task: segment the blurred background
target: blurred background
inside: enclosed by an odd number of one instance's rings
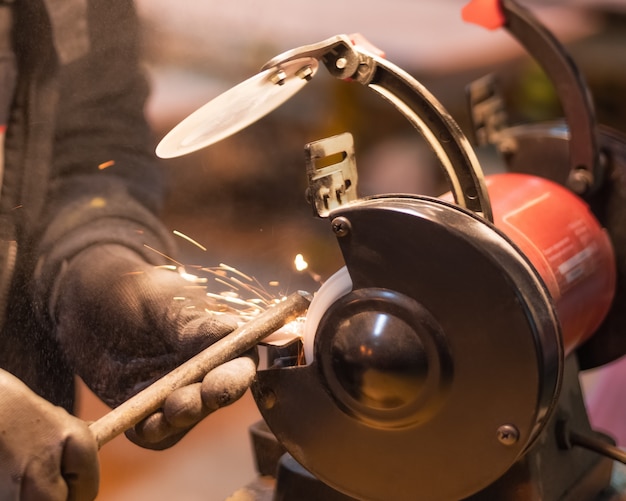
[[[408,192],[437,195],[447,190],[438,165],[424,142],[397,111],[361,86],[332,80],[322,67],[315,78],[288,103],[244,131],[202,151],[163,162],[170,181],[164,217],[168,227],[190,237],[208,250],[180,239],[181,258],[186,265],[214,266],[223,262],[255,278],[269,293],[279,296],[301,288],[312,292],[343,264],[327,221],[314,218],[304,196],[306,186],[304,144],[349,130],[354,136],[361,194]],[[147,110],[157,141],[183,118],[222,92],[258,72],[265,62],[285,50],[320,41],[336,34],[359,32],[386,53],[388,59],[413,75],[437,97],[468,134],[469,128],[464,89],[470,81],[494,71],[499,78],[512,122],[529,122],[560,117],[558,101],[542,73],[504,31],[492,32],[461,22],[460,9],[467,2],[458,0],[342,0],[267,0],[205,1],[136,0],[144,28],[145,64],[153,91]],[[240,401],[208,418],[173,449],[161,452],[144,451],[120,436],[101,450],[102,482],[100,501],[222,500],[256,477],[247,427],[261,417],[249,393]],[[522,1],[567,45],[594,94],[599,122],[626,132],[626,1],[577,0],[554,2]],[[80,416],[95,420],[109,410],[82,387]],[[309,265],[309,272],[298,272],[293,265],[296,254],[302,254]],[[585,382],[592,387],[593,374]]]

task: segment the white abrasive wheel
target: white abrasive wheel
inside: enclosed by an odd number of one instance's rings
[[[314,345],[317,329],[322,318],[330,306],[341,297],[349,293],[352,289],[353,284],[347,268],[344,266],[331,276],[320,288],[315,295],[309,306],[303,330],[303,340],[305,359],[307,364],[311,363],[314,359]]]

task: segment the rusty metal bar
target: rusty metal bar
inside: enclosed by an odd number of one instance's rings
[[[211,370],[245,352],[253,347],[264,338],[271,334],[289,322],[304,314],[309,306],[311,295],[301,291],[294,293],[196,355],[120,405],[93,423],[89,427],[96,439],[99,448],[117,436],[130,428],[160,408],[166,399],[174,390],[199,381]]]

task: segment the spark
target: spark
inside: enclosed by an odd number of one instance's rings
[[[161,252],[152,247],[147,244],[144,244],[144,247],[158,254],[166,259],[175,263],[179,266],[183,268],[185,266],[181,263]]]
[[[199,248],[204,251],[207,251],[207,248],[202,245],[198,242],[190,237],[177,230],[173,230],[174,235],[178,236],[186,240]]]
[[[307,269],[308,268],[308,264],[304,258],[302,254],[297,254],[294,261],[295,266],[297,271],[303,271]]]
[[[98,169],[101,170],[103,170],[112,166],[115,165],[115,160],[109,160],[98,165]]]
[[[233,285],[233,284],[219,278],[215,278],[215,281],[224,285],[227,287],[232,288],[230,289],[238,290],[238,288]]]
[[[258,297],[261,300],[267,302],[273,298],[269,297],[268,298],[268,294],[261,291],[255,287],[251,287],[248,285],[233,277],[232,282],[239,285],[244,289],[247,290]]]
[[[207,283],[208,281],[207,279],[187,272],[184,268],[178,268],[177,270],[181,277],[186,280],[193,283]]]
[[[214,302],[205,311],[215,314],[233,315],[238,318],[238,324],[242,325],[261,314],[273,305],[287,298],[268,293],[255,278],[249,276],[232,267],[221,263],[217,268],[203,268],[204,271],[214,275],[215,282],[230,289],[221,293],[209,291],[206,292],[207,301]],[[304,315],[282,327],[265,339],[264,343],[271,345],[281,346],[303,335]],[[305,364],[303,351],[299,350],[298,357],[298,365]],[[243,297],[252,295],[256,297]],[[277,286],[279,282],[274,282]]]
[[[265,303],[269,305],[274,297],[273,295],[268,293],[257,280],[228,265],[222,264],[215,268],[204,268],[202,270],[215,275],[214,280],[234,290],[238,291],[242,289],[256,296]],[[228,271],[242,278],[249,283],[246,283],[234,276],[228,275]]]
[[[310,277],[316,282],[322,284],[321,276],[313,271],[309,269],[309,266],[307,262],[304,258],[302,254],[297,254],[294,260],[294,264],[297,271],[301,272],[306,270]]]
[[[229,272],[234,273],[242,277],[248,281],[252,282],[253,280],[252,278],[240,271],[235,268],[232,267],[222,263],[220,263],[219,267]]]
[[[266,291],[265,289],[255,277],[254,279],[254,283],[258,286],[254,288],[256,289],[254,290],[261,291],[270,299],[275,297],[275,295]]]
[[[214,302],[210,307],[224,313],[238,316],[240,321],[244,322],[256,316],[281,299],[272,294],[268,293],[256,279],[231,266],[221,263],[218,267],[201,268],[204,272],[213,275],[214,283],[228,289],[224,291],[218,292],[207,290],[206,295],[208,300]]]
[[[218,299],[223,300],[230,303],[236,304],[242,306],[250,306],[250,302],[244,299],[227,295],[213,293],[207,292],[207,296],[214,299]]]
[[[257,279],[229,265],[222,263],[214,267],[207,267],[190,265],[186,266],[169,256],[144,243],[145,247],[156,253],[174,264],[165,264],[154,267],[178,272],[180,276],[193,284],[188,287],[202,288],[205,293],[206,300],[205,311],[212,314],[236,316],[240,325],[255,317],[272,306],[285,299],[279,294],[268,292]],[[174,230],[173,233],[206,251],[206,247],[181,232]],[[291,336],[300,336],[302,330],[298,321],[291,328],[295,331],[287,333]],[[210,290],[209,279],[202,276],[202,272],[213,277],[212,284],[228,290]],[[183,295],[173,297],[173,300],[183,302],[189,299]],[[277,281],[270,281],[269,285],[276,288],[281,284]],[[188,273],[189,269],[193,269],[193,273]],[[196,308],[192,304],[189,308]]]
[[[251,298],[253,299],[249,299],[248,301],[254,304],[263,304],[267,303],[263,300],[258,298]],[[274,301],[276,301],[275,299]]]

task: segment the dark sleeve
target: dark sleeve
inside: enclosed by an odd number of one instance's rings
[[[149,262],[156,264],[163,262],[162,253],[167,255],[173,252],[169,236],[158,219],[163,195],[163,176],[154,156],[154,142],[144,116],[144,104],[149,90],[139,64],[139,37],[138,20],[131,0],[101,0],[88,2],[88,27],[90,35],[90,50],[87,55],[60,69],[60,90],[49,195],[43,218],[44,231],[40,244],[37,278],[41,280],[40,293],[47,296],[62,264],[87,247],[110,243],[121,244],[137,252]]]

